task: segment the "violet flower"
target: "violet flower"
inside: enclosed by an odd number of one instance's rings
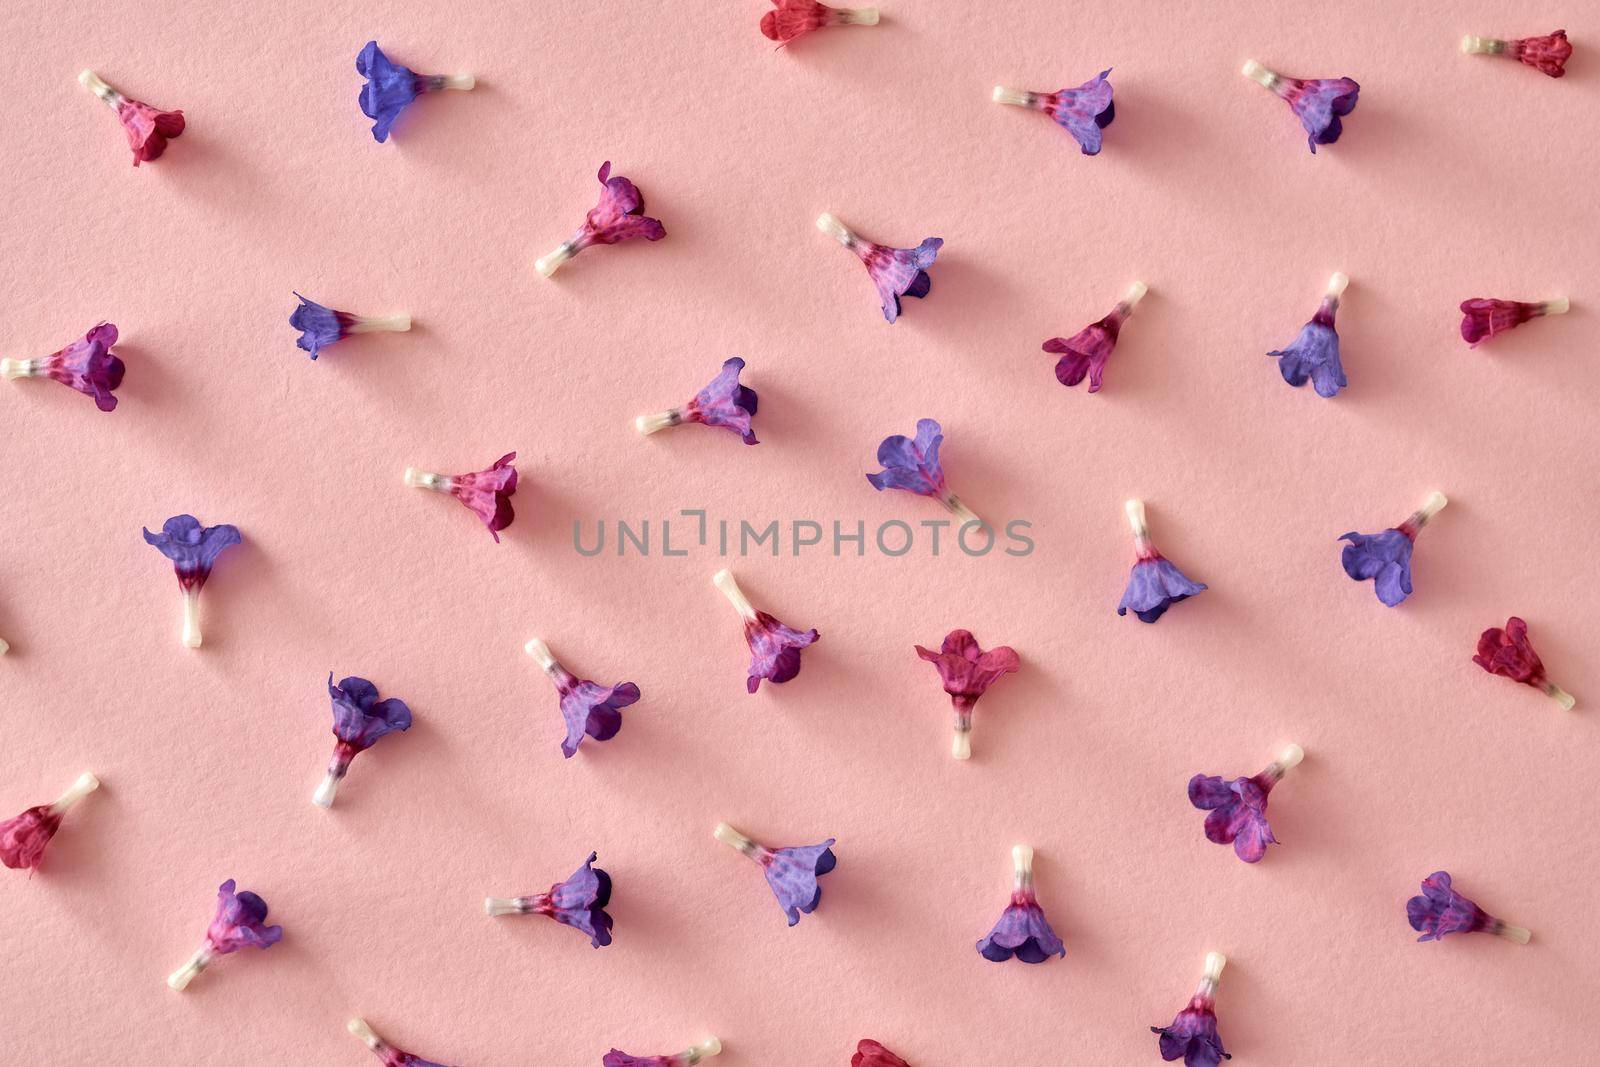
[[[1020,844],[1013,847],[1014,883],[1010,902],[989,934],[977,943],[977,951],[989,961],[1003,962],[1014,957],[1025,963],[1034,964],[1041,963],[1052,955],[1065,957],[1065,949],[1060,939],[1056,936],[1036,899],[1032,866],[1033,848]]]
[[[1547,315],[1565,314],[1570,308],[1569,300],[1563,297],[1548,301],[1531,303],[1489,298],[1472,298],[1462,302],[1459,307],[1463,317],[1460,328],[1462,337],[1471,347],[1535,318]]]
[[[119,399],[112,392],[122,384],[126,365],[111,349],[119,337],[116,325],[103,322],[90,329],[83,338],[48,356],[34,359],[0,359],[0,376],[10,379],[42,377],[61,383],[94,399],[99,410],[109,412],[116,408]]]
[[[1436,871],[1421,882],[1422,895],[1409,898],[1406,907],[1408,920],[1412,928],[1422,933],[1418,941],[1440,940],[1447,935],[1462,932],[1486,931],[1521,944],[1529,943],[1532,934],[1525,928],[1509,924],[1487,913],[1475,903],[1454,890],[1451,885],[1451,876],[1445,871]]]
[[[597,174],[603,189],[598,203],[587,215],[583,225],[566,241],[553,251],[536,261],[535,268],[542,276],[549,277],[565,262],[592,245],[609,245],[640,237],[652,242],[662,239],[667,234],[660,220],[643,215],[644,199],[634,183],[622,176],[610,177],[611,164],[607,160]]]
[[[1075,88],[1067,88],[1054,93],[1039,93],[998,86],[993,89],[993,102],[1045,112],[1080,143],[1082,154],[1097,155],[1102,147],[1102,130],[1114,121],[1113,87],[1107,79],[1112,69],[1108,68],[1092,79]]]
[[[754,695],[763,679],[775,684],[785,683],[797,675],[801,667],[801,650],[817,641],[820,635],[815,628],[804,632],[793,629],[765,612],[755,609],[740,588],[730,570],[722,569],[713,576],[712,582],[731,602],[743,619],[745,638],[752,652],[747,681],[747,691]]]
[[[836,239],[862,260],[879,294],[883,313],[888,322],[894,323],[902,310],[901,297],[923,298],[932,288],[929,272],[944,241],[940,238],[926,238],[915,249],[899,249],[878,244],[858,236],[834,215],[825,212],[817,219],[816,225],[823,232]]]
[[[1135,539],[1136,557],[1126,589],[1117,610],[1120,617],[1132,609],[1141,622],[1154,623],[1174,604],[1208,589],[1205,584],[1191,581],[1155,548],[1148,532],[1143,501],[1130,499],[1124,506]]]
[[[412,327],[411,317],[406,314],[383,316],[363,316],[331,309],[309,300],[298,293],[293,293],[300,303],[290,316],[290,325],[302,332],[296,343],[298,348],[309,353],[310,359],[316,360],[322,348],[333,344],[349,335],[370,332],[408,332]]]
[[[1187,1067],[1216,1067],[1222,1060],[1231,1058],[1224,1048],[1217,1030],[1217,1021],[1214,1011],[1215,991],[1226,963],[1226,957],[1220,953],[1211,952],[1206,955],[1204,974],[1187,1008],[1180,1012],[1168,1027],[1150,1027],[1159,1037],[1160,1054],[1165,1061],[1183,1060]]]
[[[376,142],[385,142],[392,127],[403,111],[421,94],[446,90],[471,90],[476,86],[473,75],[419,75],[407,68],[391,62],[378,47],[376,41],[369,41],[358,55],[355,68],[367,81],[360,91],[359,101],[362,112],[374,121],[372,132]]]
[[[1245,63],[1241,72],[1287,102],[1307,132],[1310,149],[1314,154],[1318,144],[1330,144],[1337,141],[1342,132],[1341,116],[1350,114],[1355,108],[1360,87],[1355,80],[1345,77],[1330,79],[1300,79],[1281,75],[1266,68],[1252,59]]]
[[[612,944],[612,918],[604,909],[610,901],[612,882],[606,871],[592,865],[598,854],[592,852],[582,866],[564,882],[553,885],[548,892],[513,898],[487,897],[484,902],[485,911],[489,916],[540,914],[588,935],[592,946],[598,948]]]
[[[906,1061],[875,1040],[864,1039],[859,1042],[851,1061],[851,1067],[911,1067]]]
[[[649,435],[666,428],[687,423],[698,423],[727,429],[741,436],[747,446],[759,443],[752,430],[751,421],[757,410],[759,400],[755,391],[739,383],[739,375],[746,365],[743,359],[736,357],[725,360],[718,375],[683,406],[656,414],[639,416],[634,424],[640,434]]]
[[[1268,844],[1277,843],[1266,816],[1269,793],[1287,771],[1300,763],[1304,756],[1304,750],[1297,744],[1289,744],[1263,771],[1254,776],[1229,780],[1213,775],[1196,774],[1188,783],[1188,797],[1195,808],[1208,811],[1204,826],[1206,839],[1219,844],[1232,844],[1238,857],[1248,863],[1257,863],[1263,858]]]
[[[760,20],[760,31],[769,39],[779,42],[780,47],[801,36],[823,27],[856,25],[867,26],[877,25],[879,18],[878,9],[874,7],[855,9],[834,8],[811,0],[771,0],[775,10],[766,12]]]
[[[181,991],[218,956],[232,953],[246,947],[265,949],[278,942],[282,936],[282,926],[265,926],[264,921],[268,913],[268,905],[259,895],[248,891],[235,894],[236,882],[230,878],[219,887],[217,912],[206,933],[206,940],[185,965],[169,976],[167,983],[171,989]]]
[[[516,451],[502,456],[487,470],[458,475],[444,475],[407,467],[404,476],[405,485],[452,495],[479,517],[491,533],[496,543],[500,541],[499,532],[511,525],[515,517],[510,498],[517,489],[518,473],[512,464],[516,457]]]
[[[1310,379],[1318,395],[1327,398],[1335,396],[1348,382],[1340,362],[1339,341],[1335,326],[1335,317],[1342,293],[1348,285],[1348,276],[1337,271],[1330,279],[1319,309],[1286,349],[1269,352],[1269,357],[1279,358],[1279,368],[1284,380],[1293,387],[1301,387]]]
[[[973,710],[977,701],[989,687],[1004,674],[1019,671],[1020,659],[1011,647],[1002,646],[983,651],[971,632],[958,628],[946,635],[938,653],[918,645],[914,647],[920,658],[935,665],[947,694],[951,696],[955,714],[952,754],[957,759],[970,759],[970,736]]]
[[[1397,606],[1412,592],[1411,559],[1414,543],[1418,533],[1448,501],[1443,493],[1433,492],[1415,513],[1399,526],[1371,536],[1351,531],[1339,539],[1351,542],[1342,549],[1341,561],[1345,571],[1353,579],[1360,581],[1374,579],[1377,598],[1387,606]]]
[[[1467,35],[1463,37],[1460,47],[1463,53],[1501,55],[1517,60],[1553,78],[1564,76],[1564,64],[1573,51],[1564,30],[1556,30],[1550,35],[1520,39],[1504,40]]]
[[[34,806],[14,817],[0,822],[0,863],[11,869],[37,869],[48,844],[58,830],[66,812],[85,796],[99,787],[99,780],[91,773],[84,772],[54,803]]]
[[[712,1036],[677,1054],[657,1056],[634,1056],[613,1048],[603,1058],[602,1067],[692,1067],[707,1058],[717,1055],[723,1050],[718,1038]]]
[[[834,870],[837,861],[832,849],[836,839],[830,838],[818,845],[772,849],[756,842],[726,823],[719,823],[714,831],[715,838],[762,866],[766,880],[791,928],[799,922],[801,913],[812,914],[819,904],[822,894],[818,879]]]
[[[241,543],[241,536],[236,526],[224,524],[205,528],[192,516],[185,514],[171,517],[164,523],[160,534],[153,534],[147,529],[142,530],[144,539],[172,561],[184,599],[184,615],[182,642],[187,648],[200,648],[202,643],[199,609],[199,596],[216,560],[225,549]]]
[[[1503,676],[1538,689],[1554,700],[1565,710],[1571,710],[1575,705],[1575,698],[1547,678],[1542,662],[1529,640],[1527,625],[1522,619],[1514,616],[1509,618],[1504,629],[1494,627],[1486,630],[1481,634],[1473,661],[1489,673]]]
[[[963,528],[970,523],[982,525],[983,521],[948,488],[939,457],[943,436],[940,424],[932,419],[919,419],[914,440],[898,434],[885,438],[878,447],[877,458],[884,471],[865,475],[876,490],[896,489],[934,498],[956,516]]]
[[[1090,393],[1099,392],[1105,367],[1114,350],[1121,327],[1149,290],[1143,282],[1135,282],[1107,316],[1081,330],[1070,338],[1054,337],[1042,344],[1042,351],[1061,356],[1055,367],[1056,378],[1066,387],[1076,386],[1088,376]]]
[[[181,110],[164,111],[126,96],[105,82],[91,70],[83,70],[78,77],[79,82],[114,110],[123,127],[133,153],[133,165],[155,160],[163,154],[170,139],[177,139],[185,130],[185,120]]]
[[[386,1067],[446,1067],[446,1065],[427,1060],[393,1046],[380,1037],[364,1020],[358,1018],[349,1020],[347,1027],[350,1033],[358,1038],[381,1059]]]
[[[331,807],[341,784],[355,756],[391,732],[408,730],[412,724],[411,710],[398,697],[378,701],[378,689],[368,680],[357,677],[347,677],[335,685],[331,671],[328,680],[328,691],[332,703],[333,727],[336,745],[324,779],[314,795],[313,803],[325,808]]]
[[[620,710],[640,700],[640,690],[633,682],[626,682],[610,687],[577,678],[557,661],[543,641],[536,637],[526,642],[525,651],[536,660],[549,676],[558,690],[560,709],[566,725],[566,737],[560,746],[564,756],[570,758],[575,754],[586,734],[599,742],[608,741],[620,731],[623,722]]]

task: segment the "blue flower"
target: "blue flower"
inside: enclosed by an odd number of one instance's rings
[[[372,132],[377,142],[385,142],[391,128],[405,108],[420,94],[448,89],[473,89],[475,82],[471,75],[454,76],[420,75],[387,59],[374,41],[368,41],[356,59],[357,72],[368,79],[359,96],[361,109],[366,116],[375,120]]]
[[[1334,327],[1332,312],[1320,308],[1315,317],[1303,327],[1295,341],[1285,349],[1269,352],[1269,356],[1280,358],[1279,367],[1284,380],[1292,386],[1301,387],[1310,379],[1318,396],[1332,397],[1349,384],[1340,361],[1338,336]]]
[[[1342,549],[1341,562],[1346,573],[1354,580],[1375,580],[1376,595],[1385,605],[1393,607],[1403,602],[1413,590],[1410,565],[1414,541],[1400,529],[1392,528],[1372,536],[1351,531],[1339,539],[1351,542]]]
[[[1131,609],[1141,621],[1154,624],[1171,605],[1205,590],[1207,585],[1189,580],[1171,561],[1157,555],[1152,558],[1138,560],[1133,566],[1127,587],[1118,607],[1118,615],[1123,616]]]
[[[360,752],[390,732],[407,730],[412,724],[412,715],[407,705],[396,697],[378,701],[378,688],[367,680],[357,677],[346,677],[335,686],[331,672],[328,681],[328,689],[332,704],[333,731],[338,740]]]
[[[865,476],[878,491],[892,488],[938,498],[944,497],[948,492],[938,453],[943,439],[940,424],[933,419],[920,419],[917,424],[915,441],[899,434],[890,436],[881,443],[877,452],[878,461],[885,470]]]
[[[799,922],[799,913],[811,914],[819,906],[822,890],[817,880],[834,869],[837,861],[831,847],[836,840],[831,838],[821,844],[810,846],[781,848],[767,852],[759,861],[764,867],[766,879],[791,927]]]
[[[228,547],[241,543],[241,536],[236,526],[226,524],[205,528],[192,516],[185,514],[166,519],[160,534],[153,534],[147,529],[142,530],[144,539],[174,563],[181,589],[198,591],[203,585],[220,553]]]
[[[301,331],[301,336],[297,341],[297,347],[309,353],[311,360],[317,360],[321,347],[333,344],[345,335],[344,324],[341,320],[342,314],[294,293],[300,304],[291,315],[290,322],[293,327]]]

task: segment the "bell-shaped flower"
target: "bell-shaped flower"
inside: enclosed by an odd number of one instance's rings
[[[751,652],[747,681],[747,691],[754,695],[763,679],[775,684],[785,683],[797,675],[801,667],[801,650],[817,641],[820,635],[815,628],[804,632],[793,629],[765,612],[755,609],[729,570],[723,568],[713,576],[713,583],[735,607],[743,620],[745,637]]]
[[[1243,64],[1242,73],[1286,101],[1307,132],[1310,149],[1314,154],[1318,144],[1330,144],[1337,141],[1342,132],[1341,116],[1350,114],[1356,106],[1360,87],[1355,80],[1345,77],[1330,79],[1300,79],[1281,75],[1268,69],[1252,59]]]
[[[1081,330],[1070,338],[1054,337],[1043,343],[1043,351],[1060,356],[1055,369],[1056,377],[1065,386],[1074,387],[1088,377],[1090,394],[1100,390],[1105,367],[1114,350],[1121,327],[1149,289],[1143,282],[1135,282],[1107,316]]]
[[[1351,542],[1342,549],[1341,560],[1344,569],[1351,578],[1359,581],[1374,580],[1376,595],[1386,606],[1397,606],[1412,592],[1411,559],[1414,543],[1418,533],[1448,501],[1443,493],[1433,492],[1415,513],[1399,526],[1372,535],[1350,532],[1342,536],[1339,540]]]
[[[1334,273],[1331,278],[1319,308],[1294,341],[1286,349],[1269,352],[1269,356],[1279,359],[1279,371],[1290,386],[1301,387],[1310,379],[1318,396],[1331,398],[1348,384],[1340,359],[1338,335],[1335,326],[1335,318],[1342,294],[1350,279],[1343,273]]]
[[[142,530],[144,539],[172,561],[184,599],[184,614],[182,642],[187,648],[199,648],[202,643],[199,609],[199,595],[219,555],[227,548],[241,543],[241,536],[236,526],[225,524],[204,528],[193,516],[185,514],[166,519],[160,534],[153,534],[147,529]]]
[[[1503,676],[1538,689],[1554,700],[1565,710],[1571,710],[1575,705],[1575,698],[1547,678],[1544,665],[1530,642],[1526,622],[1514,616],[1509,618],[1504,629],[1492,627],[1481,634],[1473,661],[1489,673]]]
[[[219,887],[217,911],[206,933],[206,940],[185,965],[173,973],[167,981],[170,988],[181,991],[218,956],[232,953],[246,947],[265,949],[278,942],[282,936],[282,926],[264,926],[269,907],[259,895],[248,891],[235,893],[235,880],[229,879]]]
[[[870,1039],[863,1039],[858,1044],[857,1050],[852,1056],[851,1067],[911,1067],[907,1062],[877,1041]]]
[[[756,862],[762,867],[767,882],[791,927],[798,923],[801,913],[810,914],[818,907],[822,894],[818,879],[834,870],[837,860],[832,848],[836,839],[830,838],[817,845],[773,849],[754,841],[724,821],[713,830],[716,839]]]
[[[613,1048],[603,1058],[602,1067],[691,1067],[712,1056],[718,1055],[723,1049],[718,1038],[711,1036],[684,1051],[670,1055],[648,1056],[635,1056]]]
[[[771,0],[775,10],[766,12],[760,20],[760,31],[769,39],[779,42],[780,47],[799,37],[818,29],[833,26],[872,26],[879,22],[879,11],[874,7],[855,9],[834,8],[812,0]]]
[[[330,807],[354,757],[391,732],[408,730],[413,722],[408,705],[398,698],[378,699],[378,688],[364,678],[347,677],[335,685],[331,672],[328,679],[328,691],[332,703],[333,729],[336,745],[324,779],[314,795],[313,803],[325,808]]]
[[[1406,907],[1408,920],[1412,928],[1422,934],[1417,941],[1439,940],[1447,935],[1456,933],[1486,931],[1521,944],[1529,943],[1532,934],[1525,928],[1509,924],[1487,913],[1474,902],[1454,890],[1448,872],[1436,871],[1421,882],[1422,894],[1408,899]]]
[[[364,1020],[358,1018],[349,1020],[347,1026],[348,1031],[359,1039],[381,1059],[385,1067],[446,1067],[446,1065],[425,1059],[391,1045],[376,1033]]]
[[[509,527],[516,516],[510,500],[517,487],[518,474],[513,464],[517,454],[513,452],[502,456],[487,470],[457,475],[446,475],[422,471],[416,468],[407,468],[403,477],[407,486],[427,489],[453,496],[481,519],[498,544],[500,531]]]
[[[1219,1062],[1232,1057],[1225,1050],[1217,1030],[1217,1021],[1214,1010],[1215,991],[1226,963],[1226,956],[1212,951],[1206,957],[1203,977],[1187,1007],[1166,1027],[1150,1027],[1158,1036],[1160,1053],[1164,1061],[1184,1060],[1186,1067],[1218,1067]]]
[[[1135,539],[1136,559],[1117,612],[1121,617],[1131,609],[1142,622],[1155,623],[1171,605],[1204,591],[1208,586],[1190,580],[1155,548],[1148,532],[1144,503],[1139,500],[1128,500],[1124,506]]]
[[[566,725],[566,736],[561,745],[564,756],[569,758],[575,754],[586,735],[598,742],[608,741],[618,733],[622,725],[621,709],[636,703],[640,697],[639,687],[630,681],[609,687],[577,678],[553,657],[547,645],[537,636],[526,643],[525,650],[549,676],[558,690],[560,709]]]
[[[583,865],[568,879],[551,887],[548,892],[513,898],[487,897],[484,903],[485,911],[489,916],[540,914],[571,927],[588,936],[593,947],[600,948],[612,943],[612,918],[604,909],[608,905],[612,889],[611,879],[605,870],[592,866],[598,854],[593,852]]]
[[[915,439],[900,435],[892,435],[881,442],[877,451],[877,461],[885,470],[865,476],[876,490],[896,489],[934,498],[956,516],[963,528],[968,524],[982,524],[982,520],[948,488],[939,455],[943,439],[941,425],[933,419],[918,419]]]
[[[91,70],[83,70],[79,76],[79,82],[114,110],[124,129],[133,153],[133,165],[137,167],[142,162],[153,161],[163,154],[169,140],[179,137],[185,130],[185,120],[181,110],[164,111],[126,96],[104,81]]]
[[[1297,765],[1305,755],[1300,745],[1290,744],[1261,772],[1255,776],[1226,780],[1219,776],[1196,774],[1188,784],[1188,798],[1196,808],[1208,811],[1204,826],[1206,839],[1219,844],[1232,844],[1238,857],[1247,863],[1257,863],[1263,858],[1268,844],[1277,843],[1266,815],[1269,793],[1287,771]]]
[[[109,412],[116,408],[118,400],[112,392],[122,384],[126,364],[111,350],[119,336],[115,324],[101,323],[90,329],[83,338],[48,356],[32,359],[0,359],[0,376],[10,379],[42,377],[61,383],[94,399],[99,410]]]
[[[14,817],[0,822],[0,862],[12,869],[36,869],[48,844],[58,830],[66,812],[86,795],[99,787],[99,780],[91,773],[86,772],[78,777],[72,785],[53,803],[34,806]]]
[[[938,653],[917,644],[915,649],[920,658],[935,665],[947,694],[951,697],[955,712],[952,753],[956,759],[969,759],[971,750],[970,741],[973,708],[985,691],[1004,674],[1019,671],[1020,661],[1017,653],[1005,645],[984,651],[969,631],[958,629],[947,634]]]
[[[1037,901],[1033,873],[1033,848],[1020,844],[1013,847],[1014,883],[1010,902],[989,934],[977,943],[977,951],[987,959],[996,962],[1003,962],[1014,957],[1025,963],[1037,964],[1052,956],[1066,956],[1064,945],[1055,934]]]
[[[739,383],[739,375],[746,365],[743,359],[735,357],[725,361],[718,375],[683,406],[655,414],[639,416],[634,423],[639,434],[648,435],[666,428],[687,423],[698,423],[727,429],[739,435],[747,445],[759,444],[750,424],[758,409],[758,398],[755,391]]]
[[[610,176],[611,163],[607,160],[597,174],[603,189],[598,203],[588,214],[582,226],[558,248],[536,261],[535,268],[542,276],[549,277],[565,262],[592,245],[609,245],[640,237],[653,242],[661,239],[667,234],[660,220],[643,215],[644,198],[634,183],[623,176]]]
[[[1459,307],[1463,316],[1460,329],[1462,337],[1471,347],[1535,318],[1547,315],[1565,314],[1570,308],[1569,300],[1564,297],[1542,302],[1522,302],[1489,298],[1472,298],[1462,302]]]
[[[1045,112],[1080,143],[1082,154],[1097,155],[1102,147],[1102,130],[1114,120],[1113,88],[1108,79],[1111,69],[1107,68],[1096,77],[1076,88],[1067,88],[1054,93],[1039,93],[998,86],[993,89],[993,102]]]
[[[372,132],[375,140],[381,143],[386,140],[392,127],[403,111],[421,94],[449,89],[470,90],[476,86],[473,75],[420,75],[389,60],[379,48],[376,41],[369,41],[357,56],[356,69],[367,81],[358,95],[362,112],[374,121]]]
[[[1504,40],[1467,35],[1462,38],[1461,50],[1468,54],[1504,55],[1532,67],[1553,78],[1564,76],[1564,64],[1573,52],[1564,30],[1557,30],[1548,35],[1521,39]]]
[[[894,248],[874,243],[857,235],[832,213],[823,213],[815,224],[823,232],[836,239],[862,260],[879,295],[884,316],[888,322],[894,323],[902,310],[901,297],[923,298],[931,289],[930,270],[943,243],[941,238],[926,238],[914,249]]]
[[[298,348],[307,352],[311,360],[316,360],[322,348],[333,344],[351,334],[374,332],[408,332],[412,327],[411,317],[406,314],[386,316],[364,316],[328,308],[295,293],[300,303],[291,314],[290,325],[302,332],[296,343]]]

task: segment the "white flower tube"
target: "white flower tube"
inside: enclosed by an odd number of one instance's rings
[[[170,975],[167,980],[168,987],[176,991],[183,991],[216,957],[216,953],[208,946],[201,946],[184,965]]]

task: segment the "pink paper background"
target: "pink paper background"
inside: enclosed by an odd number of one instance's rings
[[[1230,955],[1218,1009],[1236,1063],[1570,1064],[1591,1056],[1600,950],[1594,901],[1596,606],[1594,589],[1597,200],[1595,12],[1591,5],[1418,4],[896,3],[878,28],[829,31],[777,52],[756,30],[762,2],[668,4],[27,3],[0,12],[6,109],[0,349],[14,358],[48,354],[104,317],[121,327],[129,375],[114,416],[50,382],[0,383],[0,635],[0,807],[20,811],[93,768],[106,785],[72,814],[36,876],[0,871],[0,989],[8,1063],[364,1063],[342,1026],[354,1012],[415,1051],[455,1064],[596,1064],[607,1047],[669,1052],[715,1031],[729,1067],[845,1064],[857,1038],[876,1036],[916,1064],[1147,1063],[1212,948]],[[716,555],[579,558],[571,523],[669,516],[689,506],[738,521],[938,519],[934,504],[865,485],[877,441],[939,417],[951,483],[985,517],[1034,522],[1031,558],[762,556],[734,564],[757,603],[824,636],[795,683],[747,697],[738,619],[709,583]],[[1287,738],[1309,756],[1272,797],[1279,847],[1253,868],[1206,841],[1183,788],[1192,772],[1255,773]],[[331,813],[308,803],[330,749],[328,671],[366,676],[413,706],[417,726],[360,758]],[[969,766],[949,759],[946,697],[911,649],[961,625],[1024,659],[981,703]],[[616,944],[600,953],[548,921],[485,919],[480,898],[545,888],[593,850],[615,878]],[[538,633],[580,674],[643,687],[618,740],[562,761],[554,693],[520,646]],[[887,327],[859,265],[811,225],[824,208],[885,242],[944,236],[931,297]],[[183,510],[245,533],[206,588],[205,648],[180,648],[176,582],[138,531]],[[1339,571],[1337,535],[1395,524],[1435,487],[1453,501],[1419,542],[1414,599],[1390,611]],[[840,839],[821,910],[789,930],[753,867],[709,836],[722,817],[777,845]],[[668,239],[588,252],[547,282],[531,269],[583,216],[605,158],[640,184]],[[972,950],[1007,900],[1010,845],[1036,846],[1040,892],[1069,955],[1040,967],[988,964]],[[1351,389],[1332,403],[1286,387],[1265,352],[1291,340],[1335,268],[1353,278],[1339,320]],[[1145,496],[1157,544],[1211,590],[1151,627],[1112,614],[1132,555],[1120,504]],[[221,960],[182,996],[162,983],[200,941],[220,880],[263,893],[288,933],[280,947]],[[422,100],[381,146],[358,111],[354,55],[375,34],[394,59],[424,71],[477,73],[479,89]],[[734,354],[761,395],[758,449],[699,427],[639,438],[631,417],[682,402]],[[1313,157],[1287,108],[1236,73],[1248,55],[1291,74],[1356,76],[1364,90],[1342,140]],[[1044,118],[989,103],[991,85],[1073,85],[1112,65],[1118,118],[1092,160]],[[522,473],[517,522],[499,546],[457,505],[401,485],[402,469],[471,470],[514,448]],[[1100,317],[1134,277],[1151,285],[1096,397],[1057,386],[1039,343]],[[1535,930],[1527,948],[1484,936],[1416,946],[1403,902],[1441,866],[1488,909]],[[82,67],[191,121],[163,160],[135,171],[113,116],[73,81]],[[410,311],[416,330],[346,341],[312,365],[294,348],[291,289],[356,312]],[[1469,663],[1478,631],[1521,613],[1575,714]],[[1469,352],[1455,334],[1461,298],[1569,294],[1574,308]],[[1580,49],[1564,81],[1455,49],[1460,34],[1542,33],[1560,24]]]

